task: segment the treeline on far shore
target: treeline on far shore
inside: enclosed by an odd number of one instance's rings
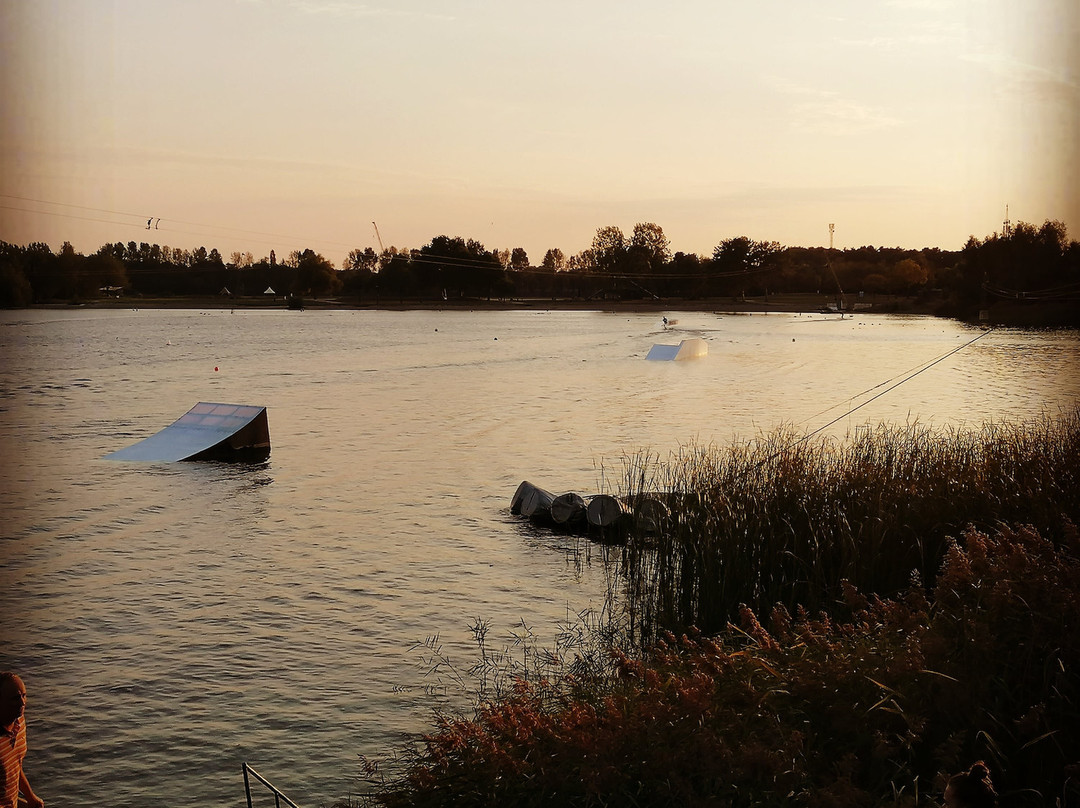
[[[969,318],[994,306],[1041,312],[1034,320],[1053,324],[1077,324],[1080,295],[1080,243],[1069,240],[1064,224],[1050,220],[1039,226],[1021,222],[983,239],[972,236],[959,252],[936,249],[786,247],[741,236],[720,241],[709,255],[673,251],[660,225],[639,222],[629,236],[616,227],[599,228],[589,248],[571,257],[554,247],[535,265],[523,249],[489,250],[477,240],[439,235],[420,248],[353,249],[338,266],[315,250],[294,251],[279,260],[274,252],[258,260],[250,253],[233,252],[227,259],[214,249],[187,250],[143,242],[109,243],[87,256],[65,243],[57,253],[42,242],[19,246],[0,241],[0,306],[17,307],[46,303],[87,302],[107,297],[142,298],[218,297],[272,303],[286,297],[333,298],[348,305],[415,304],[452,300],[710,300],[780,294],[816,293],[831,298],[888,295],[921,299],[941,314]]]

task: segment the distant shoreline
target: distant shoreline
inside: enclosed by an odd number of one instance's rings
[[[741,298],[607,300],[560,299],[552,300],[543,298],[420,300],[391,301],[303,298],[303,308],[318,310],[337,309],[341,310],[432,311],[548,311],[666,312],[670,311],[732,313],[820,313],[837,299],[833,296],[811,293],[800,293]],[[280,296],[270,300],[256,296],[232,297],[206,297],[142,298],[127,297],[92,300],[76,304],[57,303],[37,304],[29,308],[148,309],[246,309],[259,310],[287,308],[287,298]],[[930,314],[936,314],[934,304],[912,298],[887,295],[873,295],[857,300],[845,298],[846,305],[861,304],[857,313]]]
[[[311,310],[370,311],[584,311],[626,313],[698,312],[720,314],[783,313],[826,314],[826,307],[837,302],[835,296],[817,293],[792,293],[753,297],[679,298],[623,300],[520,298],[493,299],[463,298],[444,300],[387,300],[335,298],[303,298],[301,308]],[[916,297],[876,294],[845,296],[846,315],[887,314],[933,316],[986,325],[1034,328],[1080,328],[1080,308],[1071,302],[995,301],[987,311],[987,319],[980,319],[979,309],[957,310],[948,306],[942,296]],[[189,296],[160,298],[125,297],[92,300],[76,304],[59,302],[35,304],[25,308],[59,310],[76,308],[109,310],[136,309],[286,310],[289,298],[280,295],[268,300],[261,296]]]

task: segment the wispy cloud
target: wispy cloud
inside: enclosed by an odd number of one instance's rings
[[[902,121],[886,112],[882,107],[863,103],[835,91],[823,90],[800,86],[785,82],[773,82],[778,92],[793,98],[787,114],[790,127],[800,132],[841,136],[852,136],[899,126]]]
[[[1040,98],[1075,105],[1080,99],[1080,77],[1068,69],[1033,64],[1004,53],[983,53],[966,54],[963,59],[988,71],[1001,80],[1001,86],[1010,90],[1014,95]]]
[[[817,101],[807,101],[794,105],[793,124],[805,131],[836,135],[856,135],[897,126],[902,121],[887,114],[881,108],[859,103],[851,99],[845,98],[836,93],[821,93]]]
[[[931,14],[911,14],[882,26],[878,26],[879,33],[873,36],[869,30],[862,36],[838,37],[837,44],[845,46],[878,52],[908,52],[913,48],[931,48],[937,50],[950,49],[959,50],[963,48],[968,38],[968,33],[963,21],[951,16],[936,17]]]

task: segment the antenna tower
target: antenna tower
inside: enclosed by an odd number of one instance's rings
[[[833,248],[833,239],[835,228],[835,224],[833,223],[828,224],[829,230],[829,239],[830,237],[829,249],[832,250]]]
[[[1003,238],[1010,238],[1012,234],[1012,226],[1009,217],[1008,203],[1005,211],[1005,219],[1003,223]]]

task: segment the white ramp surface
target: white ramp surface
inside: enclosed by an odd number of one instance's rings
[[[124,449],[106,455],[105,460],[171,462],[195,459],[235,459],[268,456],[270,449],[269,435],[265,407],[245,405],[200,402],[175,422],[157,433]]]
[[[692,338],[681,341],[678,345],[655,344],[645,359],[652,360],[682,360],[701,357],[708,355],[708,344],[703,338]]]

